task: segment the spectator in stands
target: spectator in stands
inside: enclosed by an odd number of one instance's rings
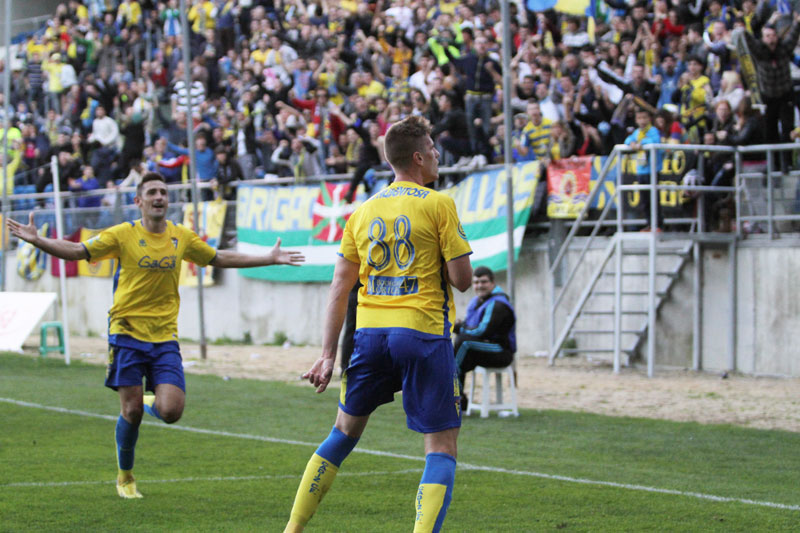
[[[119,129],[117,122],[106,114],[106,107],[99,105],[95,110],[95,118],[92,124],[92,131],[88,138],[88,143],[94,143],[96,147],[92,150],[91,163],[99,180],[104,183],[113,178],[115,166],[114,164],[118,151],[118,144],[120,140]]]
[[[324,88],[318,87],[313,92],[314,100],[304,100],[300,98],[293,98],[291,101],[292,105],[302,110],[309,110],[311,114],[311,121],[307,135],[321,141],[320,146],[322,149],[323,157],[327,157],[327,147],[338,138],[344,130],[345,125],[337,114],[331,112],[334,105],[329,99],[328,91]],[[285,102],[279,101],[275,104],[279,107],[289,107]]]
[[[32,123],[27,123],[22,126],[21,150],[22,163],[26,169],[33,169],[39,166],[39,162],[48,151],[48,147],[43,136],[38,134],[35,127]]]
[[[359,183],[364,183],[369,193],[373,185],[365,180],[368,172],[373,171],[382,164],[384,160],[382,143],[383,139],[380,134],[380,127],[375,120],[362,120],[357,111],[350,117],[345,116],[340,109],[334,107],[332,111],[337,116],[350,128],[356,132],[361,139],[360,148],[356,168],[351,179],[346,199],[348,203],[354,201]]]
[[[242,170],[237,161],[229,156],[229,149],[221,145],[215,149],[215,153],[217,164],[217,172],[216,176],[211,182],[212,188],[218,192],[219,196],[228,201],[236,200],[236,187],[232,184],[243,179],[243,175]]]
[[[38,51],[34,51],[26,62],[25,74],[25,78],[28,90],[27,97],[30,108],[40,113],[44,112],[44,90],[43,92],[44,76],[40,54]]]
[[[552,124],[546,159],[545,157],[546,162],[568,158],[575,154],[576,146],[576,137],[570,126],[564,121],[557,121]]]
[[[548,147],[550,143],[550,132],[552,125],[552,121],[543,117],[539,102],[530,102],[527,107],[527,113],[529,120],[523,129],[519,145],[517,148],[518,152],[523,160],[530,160],[531,154],[536,159],[542,159],[546,157],[548,152]]]
[[[58,8],[48,26],[22,43],[22,70],[13,74],[9,106],[20,123],[30,119],[47,140],[40,148],[40,160],[48,158],[47,148],[69,143],[69,136],[59,135],[64,126],[89,136],[99,107],[117,123],[119,139],[113,149],[92,143],[89,151],[73,149],[89,158],[102,185],[109,176],[125,177],[127,167],[147,150],[148,164],[174,175],[170,179],[188,178],[184,156],[154,147],[161,135],[176,145],[186,146],[187,122],[208,136],[210,156],[221,142],[240,165],[245,178],[278,173],[294,175],[294,167],[273,164],[273,153],[291,155],[292,140],[302,134],[320,143],[314,154],[322,172],[358,170],[357,182],[380,163],[379,140],[391,123],[414,113],[441,125],[451,109],[465,109],[469,118],[460,133],[469,138],[469,155],[501,160],[504,134],[512,135],[515,161],[555,155],[573,135],[576,154],[607,154],[637,128],[633,109],[643,102],[659,111],[675,103],[684,128],[659,113],[655,123],[663,142],[699,142],[711,131],[716,142],[745,142],[762,134],[748,126],[760,120],[757,112],[732,130],[714,123],[718,102],[725,99],[735,111],[746,94],[738,75],[737,56],[731,50],[731,27],[744,28],[753,54],[767,108],[766,121],[769,142],[787,141],[794,126],[793,99],[789,67],[798,23],[783,35],[788,16],[775,13],[775,2],[742,1],[741,12],[724,2],[606,2],[613,10],[596,12],[597,44],[591,43],[586,19],[552,11],[513,17],[511,73],[514,113],[527,112],[530,100],[538,101],[523,137],[521,127],[504,133],[495,91],[501,80],[495,40],[501,33],[500,11],[483,6],[419,3],[339,4],[294,1],[273,7],[269,3],[203,0],[193,2],[189,10],[192,25],[190,87],[184,88],[183,51],[177,0],[157,2],[113,2],[69,0],[69,5]],[[367,142],[354,131],[344,136],[345,126],[327,108],[337,104],[350,121],[367,133]],[[143,119],[134,132],[125,128],[130,107]],[[377,122],[376,137],[363,128],[367,121]],[[546,123],[567,125],[552,136]],[[628,93],[639,97],[638,104],[623,98]],[[286,140],[286,150],[276,150],[280,140]],[[747,163],[764,155],[747,154]],[[194,116],[185,116],[191,101]]]
[[[463,110],[454,105],[455,95],[449,92],[443,92],[438,98],[438,106],[441,117],[433,127],[431,136],[443,148],[443,166],[455,164],[459,166],[469,164],[472,160],[472,149],[471,142],[468,132],[466,115]]]
[[[87,193],[99,189],[100,185],[94,174],[94,171],[91,165],[86,164],[81,167],[81,176],[68,179],[69,190],[72,192],[80,192]],[[95,208],[101,205],[102,195],[83,195],[78,197],[77,202],[77,207],[82,208]]]
[[[61,191],[67,191],[69,188],[69,183],[71,179],[80,179],[82,174],[80,165],[72,156],[71,149],[67,143],[58,148],[57,153],[57,161],[59,185]],[[37,192],[44,192],[48,187],[52,190],[53,177],[50,165],[44,167],[40,167],[36,185]]]
[[[713,101],[713,105],[715,110],[718,103],[723,100],[727,101],[731,110],[738,108],[742,99],[746,97],[745,91],[742,86],[741,78],[738,73],[732,70],[723,72],[720,85],[720,89]]]
[[[758,74],[760,90],[766,106],[765,119],[767,143],[789,143],[793,119],[793,98],[790,65],[800,34],[800,12],[795,12],[791,29],[783,39],[779,39],[777,29],[771,25],[763,26],[761,33],[761,40],[757,40],[751,33],[745,33],[745,37],[754,60]],[[785,171],[789,169],[791,153],[786,151],[781,158],[781,168]]]
[[[210,182],[217,174],[217,162],[213,150],[208,147],[208,141],[205,134],[197,134],[195,138],[195,159],[197,166],[196,173],[198,181],[203,182]],[[180,155],[190,156],[190,149],[168,142],[167,146],[169,150]],[[209,189],[203,189],[200,195],[201,201],[207,201],[213,199],[213,192]]]
[[[476,155],[484,155],[483,164],[491,151],[488,144],[492,114],[492,106],[496,83],[502,83],[502,69],[498,62],[489,55],[489,41],[484,37],[477,37],[474,43],[474,51],[462,57],[454,57],[448,46],[444,48],[451,63],[463,73],[464,86],[466,90],[465,100],[467,125],[472,153]]]
[[[171,98],[173,115],[178,112],[188,115],[190,105],[193,117],[200,117],[200,107],[206,99],[205,87],[199,79],[199,75],[194,73],[191,77],[191,84],[188,89],[185,82],[184,69],[183,63],[179,63],[174,75],[175,82],[173,86]]]
[[[118,113],[116,118],[120,126],[120,133],[123,135],[124,139],[118,163],[117,174],[120,178],[126,176],[132,165],[142,160],[145,146],[145,129],[144,118],[141,112],[136,112],[134,106],[130,105],[122,113]]]
[[[463,392],[466,373],[473,370],[477,366],[496,368],[506,367],[512,363],[516,351],[515,312],[507,296],[496,283],[493,271],[486,266],[479,266],[473,272],[472,285],[476,295],[468,304],[465,320],[456,320],[454,327],[455,336],[454,345],[461,394],[461,408],[463,412],[467,407],[467,397]]]
[[[170,151],[168,147],[167,139],[163,137],[159,137],[150,150],[145,152],[146,158],[146,171],[158,172],[164,176],[166,184],[178,183],[181,181],[184,164],[188,159],[186,156]]]
[[[633,155],[636,179],[636,184],[651,184],[651,152],[642,148],[647,145],[660,143],[661,139],[658,129],[653,126],[653,116],[647,108],[638,108],[635,113],[637,128],[633,133],[626,138],[624,143],[630,148],[639,151]],[[638,191],[638,196],[641,201],[641,208],[638,213],[649,221],[651,217],[650,202],[651,195],[649,190]],[[651,228],[650,224],[646,225],[643,231],[660,230],[661,224],[659,202],[656,201],[656,228]],[[661,151],[657,151],[654,164],[657,172],[661,167],[661,159],[663,155]],[[637,196],[637,192],[633,192],[632,196]]]
[[[60,99],[63,88],[61,81],[61,73],[63,66],[60,52],[53,52],[42,64],[42,69],[46,82],[47,89],[45,94],[46,98],[45,106],[54,109],[57,113],[61,114],[61,103]]]
[[[9,195],[14,194],[15,180],[15,175],[19,167],[22,160],[22,155],[23,151],[19,148],[14,150],[0,150],[0,169],[5,169],[5,174],[4,179],[0,179],[0,197],[4,194],[5,189],[5,194]],[[6,163],[6,153],[9,155],[8,163]]]
[[[708,126],[706,117],[713,94],[709,78],[703,74],[704,62],[699,56],[691,56],[688,61],[688,71],[682,77],[678,90],[673,96],[673,101],[677,100],[680,104],[680,114],[682,123],[686,131],[689,142],[698,143],[701,139]]]

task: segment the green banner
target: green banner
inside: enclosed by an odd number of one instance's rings
[[[276,266],[238,270],[243,277],[288,282],[329,282],[332,278],[343,227],[350,215],[361,203],[347,204],[344,199],[348,184],[323,183],[317,186],[298,186],[284,187],[249,185],[239,187],[237,201],[237,228],[238,250],[247,253],[266,253],[280,236],[283,247],[301,251],[306,256],[306,263],[300,267]],[[454,198],[460,219],[473,249],[472,266],[484,265],[495,270],[505,270],[507,249],[506,222],[507,203],[506,192],[506,175],[504,169],[473,172],[456,186],[440,191]],[[539,162],[526,162],[513,165],[515,260],[518,255],[534,198],[539,175]]]

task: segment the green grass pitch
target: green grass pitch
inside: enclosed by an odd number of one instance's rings
[[[215,531],[282,531],[304,466],[317,444],[327,436],[335,415],[338,390],[316,395],[311,388],[271,382],[187,375],[187,406],[183,419],[175,427],[149,421],[141,428],[134,469],[144,500],[120,500],[115,491],[114,421],[119,411],[117,396],[102,386],[104,368],[77,362],[68,367],[60,361],[0,353],[0,531]],[[800,434],[793,433],[550,411],[523,410],[520,419],[465,418],[459,442],[459,463],[453,500],[443,530],[449,533],[568,531],[797,531],[800,527]],[[397,532],[413,530],[414,496],[424,463],[421,436],[406,429],[400,400],[377,410],[355,452],[345,462],[336,481],[306,531],[312,532]]]

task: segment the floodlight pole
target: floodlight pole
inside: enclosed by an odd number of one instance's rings
[[[3,152],[2,177],[3,181],[2,206],[2,225],[0,229],[0,255],[2,259],[0,263],[0,291],[6,291],[6,227],[9,210],[8,205],[8,181],[7,177],[8,167],[8,134],[10,127],[10,85],[11,59],[10,50],[11,18],[12,0],[5,0],[5,22],[4,26],[5,36],[5,66],[3,74],[4,114]]]
[[[511,83],[511,40],[509,0],[501,0],[501,17],[503,24],[502,53],[503,104],[504,126],[504,165],[507,188],[507,244],[508,248],[507,255],[507,286],[508,294],[513,304],[515,298],[514,245],[514,199],[511,139],[512,130]]]
[[[188,22],[188,12],[186,0],[180,0],[180,6],[183,43],[182,50],[184,69],[184,79],[187,102],[187,139],[190,155],[190,166],[189,179],[191,187],[193,208],[193,229],[195,233],[199,233],[199,225],[198,221],[199,209],[197,179],[196,153],[194,139],[191,82],[191,61],[190,34]],[[204,273],[204,268],[198,267],[197,271],[198,305],[200,344],[200,353],[203,360],[207,357],[207,351],[204,321],[204,289],[203,285]]]

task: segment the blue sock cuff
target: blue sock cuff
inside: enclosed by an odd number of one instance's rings
[[[456,465],[456,459],[451,455],[444,453],[430,453],[426,455],[426,465],[422,476],[421,483],[433,483],[452,486]]]
[[[160,420],[163,420],[155,405],[150,406],[144,403],[143,407],[145,412],[154,417]]]
[[[118,455],[118,465],[120,469],[129,470],[133,468],[135,444],[138,438],[138,426],[131,425],[121,414],[117,422],[115,435],[116,439]]]
[[[335,427],[333,427],[328,437],[321,444],[318,448],[316,454],[331,462],[338,468],[344,460],[355,447],[359,439],[350,437]]]

